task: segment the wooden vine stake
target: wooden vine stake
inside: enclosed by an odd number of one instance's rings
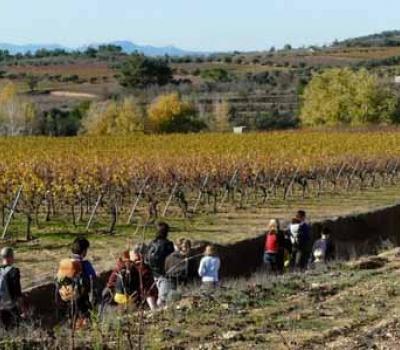
[[[103,197],[103,193],[99,194],[98,198],[94,207],[91,213],[89,220],[87,224],[86,230],[89,231],[91,225],[97,210]]]
[[[209,175],[208,174],[205,178],[199,191],[199,194],[193,209],[193,215],[196,212],[202,198],[203,192],[205,188],[207,185],[209,179]]]
[[[2,239],[4,240],[6,236],[8,228],[11,222],[12,218],[14,214],[23,189],[23,186],[21,185],[18,190],[15,198],[13,203],[9,214],[3,230]]]
[[[144,181],[138,193],[135,201],[133,205],[128,219],[127,224],[131,224],[133,216],[139,203],[141,197],[146,187],[148,181],[150,177],[148,176],[147,176]]]
[[[230,180],[229,184],[229,188],[225,191],[222,199],[220,205],[221,208],[226,200],[229,193],[230,188],[236,183],[236,181],[239,171],[240,170],[236,169],[231,179]]]
[[[176,181],[169,197],[163,212],[162,215],[162,217],[165,217],[168,209],[170,205],[174,195],[178,187],[178,183]]]

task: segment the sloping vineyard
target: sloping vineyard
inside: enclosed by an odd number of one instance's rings
[[[150,222],[161,217],[175,216],[190,217],[204,213],[212,213],[233,208],[246,208],[272,205],[277,201],[332,195],[338,193],[359,191],[369,187],[391,186],[398,180],[400,160],[400,131],[381,132],[316,132],[310,131],[239,135],[221,134],[154,136],[135,135],[131,137],[81,138],[60,139],[40,138],[4,138],[0,140],[0,223],[3,227],[3,236],[7,237],[7,228],[13,215],[25,216],[27,221],[27,239],[30,239],[30,224],[44,225],[56,217],[66,218],[72,225],[82,225],[89,230],[99,215],[109,217],[109,232],[113,232],[118,223],[126,225],[137,222]]]

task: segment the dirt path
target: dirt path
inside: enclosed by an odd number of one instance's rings
[[[57,97],[74,98],[91,99],[95,99],[100,97],[96,94],[79,92],[70,91],[51,91],[49,95]]]

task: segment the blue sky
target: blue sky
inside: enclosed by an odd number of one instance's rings
[[[294,46],[329,43],[335,39],[339,39],[393,29],[400,29],[400,0],[217,0],[20,0],[0,0],[0,42],[8,42],[20,44],[29,43],[59,43],[71,46],[115,40],[129,40],[139,43],[159,46],[172,44],[186,49],[203,50],[242,50],[263,49],[290,43]]]

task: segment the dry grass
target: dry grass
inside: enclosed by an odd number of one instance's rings
[[[151,315],[146,313],[143,337],[145,349],[293,349],[395,349],[400,339],[398,328],[400,311],[399,274],[400,262],[395,256],[395,251],[389,251],[383,255],[390,260],[383,268],[372,270],[352,270],[346,264],[336,263],[327,270],[323,269],[311,271],[304,275],[292,274],[276,277],[269,276],[260,271],[249,279],[223,280],[223,287],[210,297],[203,294],[197,285],[182,290],[183,298],[165,311]],[[99,322],[96,318],[93,327],[89,330],[77,333],[75,340],[76,347],[85,346],[91,348],[126,348],[137,349],[138,320],[136,312],[128,313],[109,308],[104,322]],[[41,348],[62,349],[70,348],[69,330],[63,327],[55,331],[51,339],[47,333],[32,328],[27,332],[16,334],[11,341],[10,336],[2,338],[2,345],[6,342],[21,343],[23,338],[34,348],[40,348],[33,343],[42,337]],[[128,338],[131,338],[132,346],[129,346]]]

